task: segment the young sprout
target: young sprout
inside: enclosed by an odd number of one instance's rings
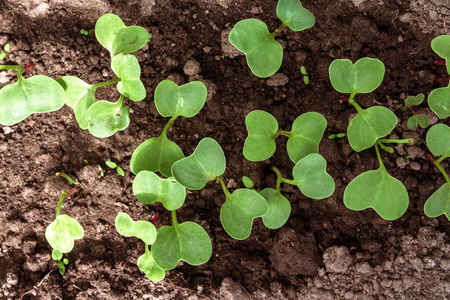
[[[433,112],[441,119],[446,118],[450,116],[450,82],[449,86],[435,89],[429,94],[428,99],[428,103]],[[433,39],[431,43],[431,47],[435,53],[445,59],[446,68],[448,73],[450,74],[450,35],[442,35]]]
[[[74,185],[79,185],[81,188],[82,186],[83,185],[79,182],[73,180],[70,176],[65,173],[61,172],[58,172],[54,175],[59,176],[60,176],[66,179],[69,183],[69,184]]]
[[[105,163],[108,167],[112,169],[116,169],[117,173],[122,176],[125,176],[124,170],[114,162],[110,161],[105,161]]]
[[[301,73],[303,76],[303,81],[307,86],[309,83],[309,77],[307,76],[307,72],[305,67],[303,66],[301,66]]]
[[[329,140],[337,138],[342,138],[346,136],[346,134],[344,133],[339,133],[335,134],[332,134],[328,136],[328,139],[331,139]]]
[[[89,32],[83,29],[81,29],[80,32],[80,34],[87,36],[89,33]]]
[[[4,47],[2,52],[0,52],[0,60],[1,60],[5,59],[7,52],[11,51],[10,50],[10,44],[6,44]]]
[[[100,173],[100,176],[103,177],[104,177],[105,171],[99,164],[98,169]]]
[[[249,189],[253,189],[254,188],[254,184],[252,180],[248,177],[247,176],[243,176],[242,179],[244,186]]]
[[[413,116],[408,119],[407,124],[408,129],[412,130],[418,127],[419,126],[422,128],[427,128],[429,125],[429,121],[428,117],[424,114],[417,114],[412,107],[415,106],[420,105],[423,101],[425,98],[425,94],[421,93],[416,96],[408,96],[405,100],[405,107],[409,109],[412,112]]]

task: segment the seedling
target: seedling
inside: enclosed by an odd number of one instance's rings
[[[112,169],[116,169],[117,173],[122,176],[125,176],[124,170],[114,162],[110,161],[106,161],[105,163],[108,167]]]
[[[82,184],[79,182],[75,181],[68,175],[62,172],[58,172],[54,175],[59,176],[60,176],[66,179],[69,183],[69,184],[74,185],[80,185],[78,186],[82,187]]]
[[[313,26],[315,22],[315,18],[311,12],[303,7],[299,0],[279,0],[277,5],[276,12],[277,16],[282,22],[281,26],[271,33],[269,31],[266,24],[262,21],[257,19],[245,19],[237,22],[229,35],[229,42],[245,54],[247,62],[253,74],[259,77],[264,78],[271,76],[278,71],[281,66],[283,58],[283,50],[281,44],[274,39],[285,27],[289,27],[292,31],[301,31],[309,28]]]
[[[89,33],[89,32],[83,29],[81,29],[80,32],[80,34],[87,36]]]
[[[0,52],[0,60],[1,60],[5,59],[7,52],[11,51],[10,50],[10,44],[6,44],[4,47],[2,52]]]
[[[420,105],[423,101],[425,98],[425,94],[421,93],[416,96],[408,96],[405,100],[405,107],[409,109],[413,116],[408,119],[407,124],[408,129],[412,130],[418,127],[419,126],[422,128],[427,128],[429,125],[429,121],[428,117],[424,114],[417,114],[412,107],[415,106]]]
[[[68,263],[68,259],[62,259],[64,253],[68,253],[74,248],[74,240],[83,238],[84,234],[84,231],[81,225],[74,219],[67,215],[60,214],[61,208],[63,201],[68,194],[63,190],[58,202],[55,220],[46,228],[45,235],[47,241],[53,249],[52,254],[52,259],[57,260],[60,273],[64,275],[65,271],[65,267]]]
[[[443,119],[450,116],[450,82],[449,86],[435,89],[429,94],[428,99],[428,103],[433,112],[441,119]],[[442,35],[433,39],[431,43],[431,48],[440,56],[445,59],[446,68],[448,73],[450,74],[450,35]]]
[[[342,138],[346,136],[346,134],[344,133],[339,133],[335,134],[332,134],[328,136],[328,139],[333,140],[331,139]]]
[[[425,215],[432,218],[445,214],[448,220],[450,221],[450,178],[444,169],[440,164],[446,158],[450,157],[450,127],[444,124],[435,124],[428,132],[426,138],[426,142],[429,149],[434,156],[439,157],[434,161],[434,165],[437,167],[444,177],[446,181],[442,186],[427,199],[424,208]]]
[[[104,177],[105,171],[99,164],[98,169],[100,173],[100,176],[103,177]]]
[[[247,176],[243,176],[242,179],[243,183],[246,188],[250,189],[254,188],[254,184],[252,180],[248,177]]]
[[[309,83],[309,77],[307,76],[307,72],[305,67],[303,66],[301,66],[301,73],[303,76],[303,81],[307,86]]]

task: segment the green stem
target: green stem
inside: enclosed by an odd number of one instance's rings
[[[163,129],[161,133],[161,136],[165,136],[165,137],[167,136],[167,132],[170,127],[171,126],[172,126],[175,120],[178,116],[173,116],[168,122]]]
[[[281,135],[289,137],[291,137],[291,132],[288,131],[278,130],[275,136],[275,139],[279,136]]]
[[[63,201],[67,195],[67,193],[63,190],[62,189],[62,194],[59,199],[56,212],[56,216],[57,218],[60,214],[61,208]]]
[[[276,167],[272,167],[272,169],[277,175],[277,191],[280,191],[280,186],[282,182],[285,183],[293,185],[298,185],[299,183],[298,181],[289,179],[283,178],[281,172]]]
[[[435,165],[440,171],[443,175],[449,185],[450,185],[450,178],[449,176],[444,169],[440,164],[440,162],[447,158],[448,156],[445,155],[441,157],[434,162]]]
[[[221,186],[223,190],[227,200],[228,199],[231,197],[231,193],[228,190],[226,186],[222,177],[223,176],[219,176],[218,179]]]
[[[60,176],[66,179],[69,183],[69,184],[74,185],[78,185],[82,186],[83,185],[79,182],[74,181],[71,177],[66,174],[62,172],[58,172],[57,171],[56,176]]]
[[[150,252],[149,248],[147,244],[145,244],[145,253],[147,256]]]
[[[410,139],[378,139],[379,142],[383,144],[386,143],[408,143],[412,140]]]
[[[283,22],[272,34],[271,32],[271,36],[276,36],[288,25]]]
[[[98,83],[93,85],[88,88],[88,90],[95,90],[102,87],[110,85],[115,84],[121,81],[121,79],[117,77],[116,77],[112,79],[107,81]]]
[[[380,169],[385,169],[385,167],[381,158],[380,152],[378,146],[381,143],[380,140],[377,140],[375,144],[375,149],[378,160],[380,165]]]
[[[116,104],[118,104],[116,105],[122,107],[122,104],[124,100],[124,96],[121,94],[119,98],[119,99]]]
[[[19,72],[23,72],[25,69],[24,67],[17,65],[0,65],[0,70],[15,70]]]
[[[363,113],[363,109],[360,106],[354,99],[354,98],[356,94],[357,93],[352,93],[349,98],[349,101],[348,102],[355,107],[358,113]]]
[[[172,213],[172,223],[175,228],[178,224],[177,218],[176,215],[176,210],[173,210]]]

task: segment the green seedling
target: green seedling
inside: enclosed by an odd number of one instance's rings
[[[444,124],[435,124],[428,132],[426,138],[426,142],[429,149],[434,156],[439,157],[434,162],[435,165],[443,175],[446,181],[442,186],[427,199],[424,208],[425,215],[432,218],[445,214],[448,220],[450,221],[450,178],[444,169],[440,164],[446,158],[450,157],[450,127]]]
[[[145,141],[137,147],[132,156],[130,164],[131,171],[136,174],[144,170],[155,172],[160,172],[164,177],[172,177],[171,168],[173,163],[183,158],[184,154],[179,146],[167,138],[167,131],[174,122],[177,117],[181,116],[189,118],[194,116],[199,112],[206,102],[207,92],[206,86],[201,82],[195,81],[179,86],[169,80],[165,80],[159,83],[155,91],[155,104],[158,111],[162,116],[171,118],[162,131],[161,135],[156,138],[151,138]]]
[[[82,187],[82,184],[79,182],[75,181],[68,175],[62,172],[58,172],[54,175],[59,176],[60,176],[66,179],[69,183],[69,184],[74,185],[80,185],[78,186]]]
[[[309,83],[309,77],[307,76],[307,72],[305,67],[303,66],[301,66],[301,73],[303,76],[303,81],[307,86]]]
[[[446,118],[450,116],[450,82],[449,86],[435,89],[429,94],[428,99],[428,103],[433,112],[441,119]],[[450,75],[450,35],[442,35],[433,39],[431,43],[431,48],[441,57],[445,59],[447,71]]]
[[[254,188],[254,184],[252,180],[248,177],[247,176],[243,176],[242,179],[244,186],[249,189],[253,189]]]
[[[80,34],[87,36],[89,33],[89,32],[83,29],[81,29],[80,32]]]
[[[60,272],[63,276],[65,272],[65,267],[68,263],[67,259],[61,260],[64,253],[68,253],[74,248],[74,240],[83,238],[84,234],[84,231],[81,225],[74,219],[67,215],[60,214],[61,208],[63,201],[68,194],[63,190],[58,202],[55,220],[46,228],[45,235],[47,241],[53,249],[52,254],[52,258],[57,261]]]
[[[6,58],[7,51],[8,53],[10,50],[10,44],[6,44],[4,47],[2,52],[0,52],[0,60],[2,60]]]
[[[103,177],[104,177],[105,171],[99,164],[98,169],[100,173],[100,176]]]
[[[338,133],[336,134],[332,134],[328,136],[328,139],[332,140],[330,139],[342,138],[346,136],[346,134],[344,133]]]
[[[327,121],[321,114],[314,112],[308,112],[301,115],[294,120],[291,131],[284,131],[279,129],[277,120],[271,114],[264,111],[256,110],[249,113],[245,119],[248,135],[245,141],[243,152],[245,158],[251,161],[261,161],[269,158],[276,152],[276,143],[275,141],[278,136],[283,135],[288,137],[287,146],[288,154],[291,160],[295,163],[309,154],[318,152],[319,143],[322,138],[327,125]]]
[[[424,114],[417,114],[412,107],[415,106],[420,105],[423,101],[425,98],[425,94],[421,93],[416,96],[408,96],[405,100],[405,107],[410,110],[410,112],[414,115],[408,119],[407,124],[408,129],[412,130],[418,127],[419,126],[422,128],[427,128],[429,125],[429,121],[428,117]]]
[[[124,170],[119,166],[115,163],[111,161],[106,161],[105,163],[108,167],[112,169],[116,169],[117,173],[122,176],[125,176]]]
[[[303,7],[299,0],[279,0],[277,5],[276,12],[277,16],[282,22],[281,26],[271,33],[269,31],[267,26],[263,21],[256,19],[245,19],[237,22],[229,35],[229,42],[246,55],[247,63],[254,75],[263,78],[269,77],[278,71],[281,66],[283,58],[283,50],[281,44],[274,39],[285,27],[289,27],[292,31],[301,31],[312,27],[315,23],[315,19],[312,13]]]

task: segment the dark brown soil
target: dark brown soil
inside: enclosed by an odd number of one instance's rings
[[[147,99],[138,103],[127,102],[132,110],[130,127],[110,138],[98,139],[79,128],[70,108],[66,107],[56,112],[32,116],[20,123],[0,130],[0,299],[250,299],[446,299],[450,294],[450,244],[448,238],[450,223],[445,217],[430,219],[423,215],[425,201],[445,180],[426,158],[425,130],[410,131],[405,128],[409,114],[402,109],[405,96],[428,92],[442,85],[434,79],[446,76],[445,68],[432,62],[438,58],[430,48],[431,38],[447,32],[450,15],[450,6],[446,1],[428,0],[349,1],[305,0],[302,4],[316,15],[316,26],[303,32],[283,31],[278,39],[285,45],[283,64],[279,72],[287,76],[290,82],[281,86],[269,86],[266,79],[257,78],[250,73],[243,56],[231,58],[222,50],[220,33],[242,19],[252,17],[265,21],[271,31],[280,25],[275,13],[276,1],[202,0],[69,1],[27,0],[0,1],[0,46],[11,43],[5,64],[35,65],[24,76],[42,74],[55,78],[72,74],[91,84],[113,78],[109,55],[95,39],[94,28],[97,18],[108,11],[119,15],[127,24],[144,26],[153,35],[148,47],[136,53],[141,65],[143,81],[148,93]],[[336,180],[336,192],[326,200],[312,200],[303,196],[295,187],[284,185],[281,189],[292,205],[292,214],[287,224],[280,230],[269,230],[257,219],[250,237],[243,241],[232,240],[221,227],[219,213],[224,197],[219,185],[212,183],[202,190],[189,192],[185,205],[179,210],[179,220],[199,222],[212,238],[213,254],[209,262],[197,268],[184,263],[167,273],[164,281],[154,284],[139,271],[135,262],[145,249],[137,239],[121,237],[114,228],[114,219],[119,211],[128,212],[134,219],[150,220],[159,212],[158,227],[170,223],[170,214],[160,205],[142,205],[132,194],[131,186],[134,176],[129,169],[130,156],[141,142],[160,133],[167,120],[159,116],[153,102],[153,93],[158,83],[169,77],[179,83],[202,79],[208,86],[210,97],[201,112],[191,119],[179,118],[168,132],[188,156],[203,137],[213,137],[222,146],[227,158],[227,169],[224,177],[230,190],[242,186],[241,176],[250,176],[258,188],[274,187],[276,178],[269,168],[277,166],[289,178],[293,165],[288,158],[283,140],[279,140],[277,153],[269,160],[259,163],[248,162],[241,153],[246,134],[244,119],[251,110],[259,109],[271,112],[286,131],[297,116],[308,111],[317,111],[328,119],[328,128],[319,150],[328,162],[328,171]],[[375,92],[357,97],[362,106],[384,105],[396,112],[400,122],[391,135],[401,137],[415,136],[419,139],[414,146],[398,146],[394,154],[383,153],[383,159],[389,173],[404,183],[410,196],[410,205],[404,216],[393,222],[384,221],[372,210],[354,212],[344,208],[342,197],[346,185],[361,172],[378,167],[374,151],[353,152],[345,139],[330,140],[325,137],[332,133],[345,132],[348,120],[355,112],[332,88],[328,78],[328,67],[334,58],[348,58],[353,61],[366,56],[378,58],[386,65],[386,74],[382,84]],[[54,218],[59,192],[72,188],[55,172],[65,172],[83,183],[83,187],[64,202],[63,212],[77,219],[85,230],[85,236],[68,256],[70,262],[64,277],[59,274],[43,232]],[[198,75],[188,76],[183,70],[188,60],[195,60],[202,67]],[[114,88],[98,90],[97,99],[116,100],[118,95]],[[106,167],[105,160],[115,161],[127,171],[125,178]],[[1,71],[0,88],[15,78],[14,72]],[[310,85],[303,84],[300,68],[303,64],[310,76]],[[80,35],[80,29],[89,30],[89,36]],[[101,178],[98,165],[107,171]],[[401,163],[406,155],[411,155],[406,164]],[[433,116],[424,105],[423,111]]]

